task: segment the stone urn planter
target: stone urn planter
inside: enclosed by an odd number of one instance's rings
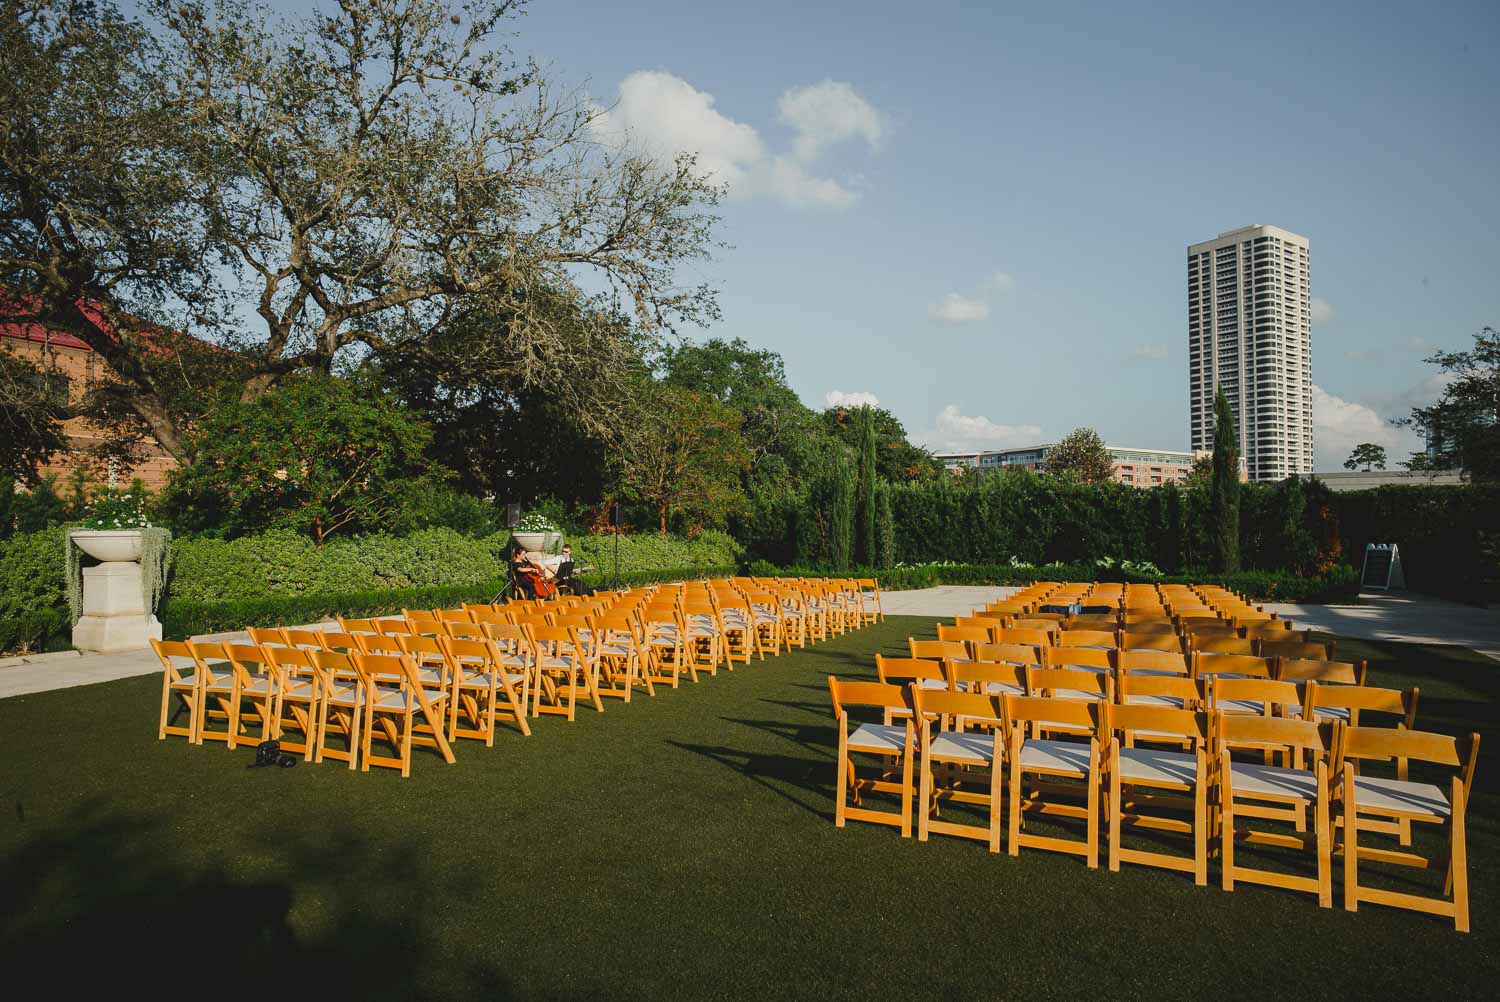
[[[512,537],[521,548],[528,552],[541,552],[545,547],[547,532],[513,532]]]
[[[138,649],[149,646],[150,640],[163,638],[161,623],[144,606],[141,559],[144,546],[141,530],[76,530],[69,533],[70,541],[86,554],[100,561],[98,565],[82,568],[82,615],[73,628],[72,640],[75,647],[87,651],[110,652]]]
[[[546,538],[544,544],[544,548],[547,552],[552,553],[557,551],[560,545],[563,534],[559,531],[550,531],[545,534]]]

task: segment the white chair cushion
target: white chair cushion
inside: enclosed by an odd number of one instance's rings
[[[1185,753],[1143,748],[1121,748],[1119,752],[1119,766],[1122,779],[1148,782],[1181,784],[1191,786],[1196,782],[1197,766],[1196,756]]]
[[[1295,798],[1305,802],[1316,801],[1318,793],[1315,773],[1304,770],[1296,770],[1245,762],[1233,762],[1231,768],[1231,783],[1235,794],[1255,794],[1285,798]]]
[[[940,761],[982,765],[989,765],[994,759],[994,738],[992,732],[980,731],[945,731],[938,734],[931,740],[929,757]]]
[[[1089,768],[1089,746],[1073,742],[1043,739],[1028,739],[1023,743],[1019,762],[1024,769],[1045,769],[1087,776]]]
[[[986,682],[984,685],[984,692],[989,695],[1002,694],[1007,694],[1021,696],[1025,696],[1025,691],[1024,686],[1010,683],[992,682]]]
[[[1389,811],[1446,818],[1451,814],[1451,806],[1447,797],[1439,787],[1431,784],[1375,777],[1357,776],[1355,780],[1355,798],[1357,807],[1381,811]]]
[[[904,748],[906,730],[904,726],[865,723],[860,725],[848,739],[848,749],[855,751],[882,753],[902,752]]]

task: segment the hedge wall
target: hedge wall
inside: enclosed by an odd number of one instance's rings
[[[1469,485],[1461,486],[1389,486],[1337,495],[1345,553],[1352,564],[1360,567],[1366,543],[1397,543],[1408,588],[1472,602],[1500,602],[1500,485]]]
[[[479,583],[384,590],[286,596],[273,596],[211,601],[170,597],[158,612],[166,639],[182,639],[195,635],[236,630],[246,627],[288,626],[314,623],[337,614],[352,618],[396,614],[403,608],[452,608],[466,602],[487,602],[505,586],[504,578]],[[733,575],[735,566],[709,568],[663,569],[620,574],[620,584],[626,587],[669,581]],[[601,580],[594,582],[598,587],[611,582]]]
[[[65,529],[54,528],[20,535],[0,542],[0,652],[24,650],[40,651],[66,649],[70,645],[71,619],[67,610],[63,565]]]
[[[1222,586],[1256,601],[1296,603],[1333,603],[1354,601],[1358,593],[1358,570],[1342,564],[1321,575],[1306,577],[1283,572],[1243,571],[1230,574],[1172,575],[1149,575],[1081,564],[1034,567],[1005,564],[944,564],[913,565],[886,569],[851,569],[847,576],[876,577],[883,591],[902,591],[949,585],[1025,586],[1039,580],[1067,582],[1112,581],[1213,584]],[[819,576],[829,572],[810,568],[779,568],[757,562],[749,569],[755,576]]]

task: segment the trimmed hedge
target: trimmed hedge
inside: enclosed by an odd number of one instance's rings
[[[902,591],[949,585],[1026,586],[1038,580],[1066,582],[1117,581],[1140,583],[1216,584],[1246,596],[1250,600],[1295,603],[1330,603],[1355,601],[1358,594],[1358,571],[1343,564],[1320,576],[1300,577],[1282,572],[1245,571],[1228,574],[1167,575],[1154,576],[1086,565],[1017,566],[1006,564],[924,564],[880,570],[862,569],[838,572],[838,576],[877,578],[883,591]],[[759,562],[751,566],[750,573],[756,576],[815,577],[831,574],[827,569],[805,568],[778,568]]]
[[[708,531],[687,539],[645,534],[619,536],[619,561],[621,574],[648,571],[733,567],[741,561],[745,552],[732,537],[722,532]],[[573,550],[575,561],[579,566],[594,566],[596,574],[613,573],[615,556],[615,536],[605,534],[565,538]]]
[[[480,583],[314,595],[270,596],[222,601],[169,598],[158,613],[165,638],[175,639],[252,627],[292,626],[313,623],[337,615],[360,618],[400,613],[402,608],[453,608],[465,602],[485,602],[500,592],[506,582],[501,578]],[[733,575],[737,568],[728,567],[643,571],[620,575],[622,587],[669,581]],[[596,587],[604,582],[592,580]]]
[[[64,528],[51,528],[36,532],[20,534],[0,543],[0,652],[61,650],[71,646],[71,621],[67,608],[64,575]]]
[[[71,615],[65,608],[29,611],[16,616],[8,616],[0,620],[0,652],[26,651],[33,653],[66,650],[71,647]]]
[[[1337,495],[1346,558],[1361,567],[1366,543],[1397,543],[1408,588],[1470,602],[1500,602],[1500,484],[1472,484],[1460,486],[1389,486]]]

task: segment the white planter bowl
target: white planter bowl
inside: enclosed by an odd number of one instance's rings
[[[139,561],[142,555],[142,531],[133,530],[76,530],[70,533],[70,537],[85,554],[104,562]]]
[[[549,553],[556,551],[562,539],[562,533],[560,532],[547,532],[544,547]]]
[[[512,537],[518,545],[528,552],[539,552],[543,550],[547,534],[543,532],[514,532]]]

